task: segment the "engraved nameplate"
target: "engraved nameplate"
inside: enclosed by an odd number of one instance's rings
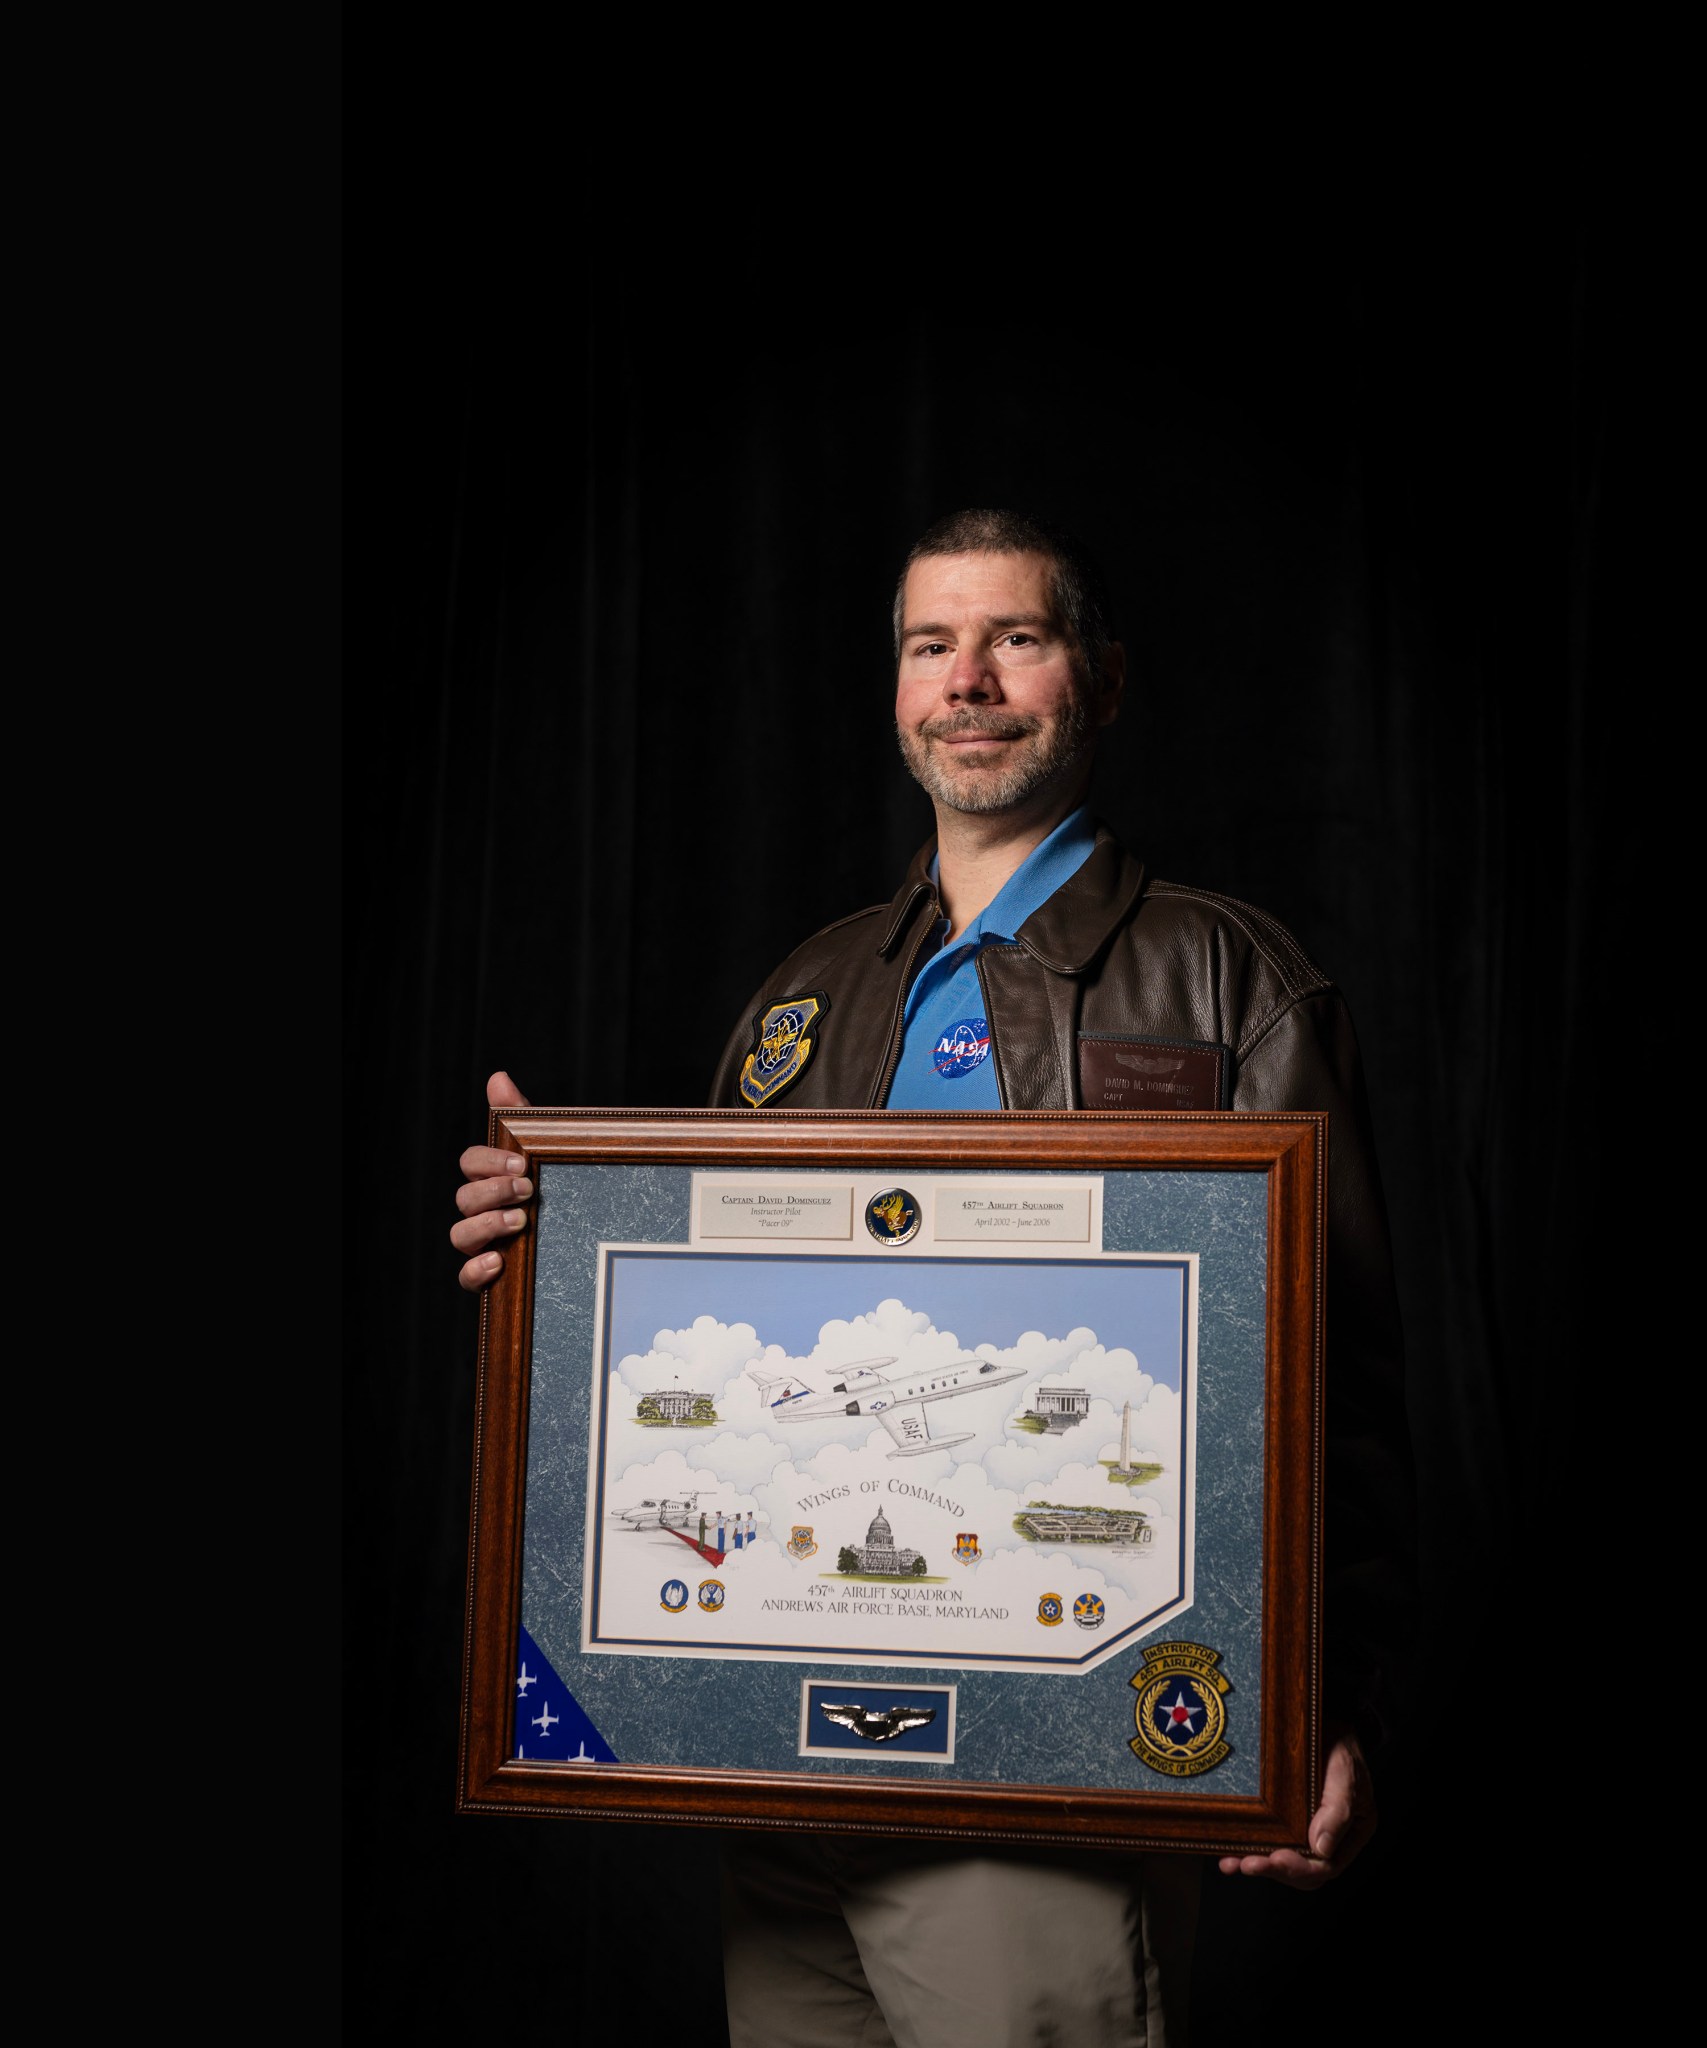
[[[1228,1047],[1204,1042],[1174,1043],[1142,1039],[1082,1035],[1079,1040],[1080,1092],[1083,1109],[1163,1112],[1214,1111],[1227,1107],[1231,1056]]]

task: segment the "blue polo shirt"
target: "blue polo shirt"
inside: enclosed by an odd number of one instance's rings
[[[1080,868],[1095,844],[1095,830],[1087,807],[1080,807],[1063,820],[1030,854],[987,907],[946,950],[940,950],[948,920],[938,919],[937,951],[916,976],[907,998],[901,1059],[885,1104],[891,1110],[1000,1109],[1001,1101],[975,960],[986,946],[1013,944],[1019,927]]]

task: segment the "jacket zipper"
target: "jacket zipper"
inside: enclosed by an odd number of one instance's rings
[[[892,1017],[890,1039],[886,1058],[868,1102],[868,1108],[880,1108],[885,1104],[901,1055],[904,1035],[901,1028],[906,1003],[920,955],[940,919],[940,915],[927,919],[907,958]]]
[[[984,965],[987,948],[981,948],[973,961],[983,1004],[986,1027],[990,1034],[990,1058],[994,1064],[1000,1107],[1005,1111],[1009,1106],[1003,1084],[1001,1063],[998,1055],[999,1049],[995,1032],[995,1007],[992,1002],[990,989],[986,979]]]

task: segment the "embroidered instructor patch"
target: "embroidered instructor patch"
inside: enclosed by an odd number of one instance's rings
[[[741,1095],[753,1106],[758,1108],[800,1076],[815,1051],[816,1038],[808,1034],[815,1021],[827,1013],[831,1003],[822,991],[794,996],[772,1005],[755,1021],[755,1045],[744,1062],[739,1083]]]
[[[1231,1753],[1224,1736],[1226,1717],[1222,1696],[1231,1690],[1230,1682],[1217,1670],[1221,1653],[1193,1643],[1179,1642],[1152,1646],[1144,1651],[1144,1667],[1128,1681],[1138,1694],[1135,1711],[1137,1733],[1128,1746],[1151,1769],[1169,1775],[1196,1775],[1209,1770]]]

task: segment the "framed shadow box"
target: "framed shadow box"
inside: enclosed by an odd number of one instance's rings
[[[1320,1760],[1322,1257],[1327,1132],[1325,1115],[940,1114],[534,1110],[493,1112],[490,1142],[524,1155],[538,1190],[533,1218],[482,1301],[458,1810],[1229,1853],[1304,1846]]]

